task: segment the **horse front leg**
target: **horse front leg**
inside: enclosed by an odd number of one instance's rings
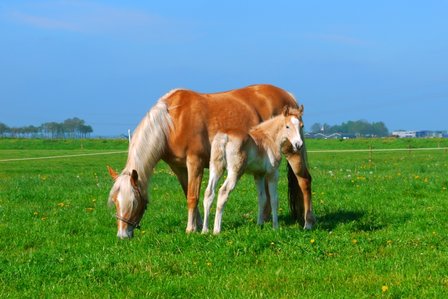
[[[187,199],[188,217],[186,232],[189,233],[197,231],[198,227],[202,226],[202,221],[198,207],[198,202],[204,166],[201,158],[197,157],[192,157],[188,156],[187,159],[188,181]]]
[[[294,152],[290,143],[285,143],[282,147],[282,151],[286,158],[293,173],[291,179],[288,173],[288,181],[293,180],[288,183],[289,193],[289,199],[290,209],[296,212],[292,215],[302,223],[304,229],[311,229],[314,225],[316,221],[312,207],[312,192],[311,188],[312,184],[312,178],[309,172],[306,160],[306,148],[304,147],[298,152]]]
[[[303,194],[304,219],[304,229],[312,229],[316,221],[315,217],[313,213],[311,195],[312,191],[311,190],[311,176],[309,175],[307,176],[298,176],[298,182]]]

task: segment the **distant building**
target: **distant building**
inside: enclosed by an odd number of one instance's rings
[[[427,130],[417,131],[413,131],[397,130],[399,131],[395,131],[390,134],[394,137],[403,138],[448,138],[448,135],[446,131],[433,131]]]
[[[411,131],[399,130],[397,131],[393,131],[391,135],[394,137],[403,138],[415,138],[417,134],[416,133],[418,132],[414,131]]]
[[[425,131],[420,131],[416,132],[416,137],[421,138],[442,138],[443,136],[443,132],[441,131],[435,131],[423,130]]]

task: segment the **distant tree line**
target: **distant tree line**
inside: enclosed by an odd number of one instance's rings
[[[5,124],[0,122],[0,136],[3,137],[26,138],[88,138],[93,131],[92,127],[90,125],[86,125],[84,120],[83,120],[76,117],[68,119],[61,123],[55,122],[50,122],[44,123],[39,126],[33,126],[33,125],[21,127],[9,127]]]
[[[342,124],[333,126],[326,124],[316,123],[311,126],[311,133],[319,133],[332,134],[334,133],[349,134],[357,136],[382,137],[389,135],[389,131],[383,122],[374,122],[370,123],[364,120],[360,120],[356,121],[352,121],[344,122]]]

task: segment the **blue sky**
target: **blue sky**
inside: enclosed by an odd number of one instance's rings
[[[182,87],[204,92],[224,91],[256,83],[271,83],[292,92],[305,107],[304,119],[308,128],[315,122],[333,125],[350,120],[384,121],[389,130],[412,129],[448,130],[448,1],[414,1],[410,0],[376,1],[146,1],[11,1],[0,1],[0,121],[10,126],[39,125],[44,122],[60,121],[77,116],[93,126],[95,135],[112,136],[126,133],[128,128],[133,129],[158,98],[173,88]]]

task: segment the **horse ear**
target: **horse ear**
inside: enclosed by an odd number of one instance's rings
[[[107,168],[110,175],[114,181],[118,178],[119,174],[113,169],[108,165],[107,164]]]
[[[282,112],[284,116],[290,115],[289,114],[289,106],[284,106],[283,111],[284,112]]]
[[[303,104],[299,107],[299,110],[302,114],[304,111],[304,105]]]
[[[134,170],[136,169],[132,170],[131,177],[131,184],[136,188],[138,187],[138,183],[137,185],[138,179],[138,174],[136,170]]]

